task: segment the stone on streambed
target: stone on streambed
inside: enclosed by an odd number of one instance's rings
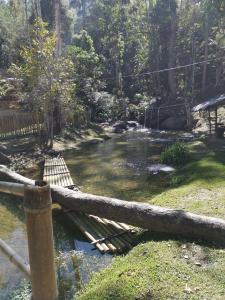
[[[148,172],[149,171],[151,173],[156,174],[160,172],[166,172],[164,173],[173,172],[176,170],[172,167],[164,164],[156,163],[158,164],[153,164],[149,166],[146,168]]]

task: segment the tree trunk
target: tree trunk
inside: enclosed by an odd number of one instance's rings
[[[204,44],[205,42],[204,51],[204,61],[207,61],[208,60],[208,56],[209,40],[209,31],[208,16],[206,16],[205,27],[205,39]],[[205,97],[206,89],[207,72],[207,62],[206,62],[203,64],[203,68],[202,83],[202,96]]]
[[[54,133],[54,124],[53,111],[51,111],[50,122],[50,144],[49,146],[52,150],[53,145]]]
[[[218,61],[217,59],[216,74],[216,85],[215,83],[216,88],[220,89],[221,85],[221,83],[223,72],[224,65],[223,63],[223,59],[219,59],[222,57],[223,57],[224,49],[218,47],[217,51],[217,55]],[[219,92],[218,90],[217,92]]]
[[[28,17],[28,5],[27,0],[24,0],[25,14],[26,22],[27,32],[29,44],[30,48],[31,47],[31,43],[30,30],[29,22]]]
[[[86,0],[82,0],[81,2],[82,6],[82,24],[84,30],[86,27]]]
[[[221,219],[204,216],[186,212],[181,210],[170,209],[138,202],[130,202],[112,198],[93,195],[69,190],[61,187],[51,186],[52,196],[53,200],[67,208],[102,217],[144,228],[157,232],[180,235],[190,238],[201,239],[223,243],[225,243],[225,221]],[[20,175],[8,169],[4,166],[0,166],[0,180],[11,181],[26,184],[34,184],[34,181]],[[8,188],[0,184],[0,191],[12,194],[23,196],[24,190],[20,188],[17,190],[13,189],[9,186]]]
[[[168,68],[174,68],[176,64],[176,55],[175,51],[176,35],[176,21],[177,23],[176,16],[176,12],[171,12],[171,19],[170,23],[171,29],[169,44],[169,53],[168,64]],[[171,101],[175,101],[176,99],[176,70],[170,70],[168,73],[169,93],[170,102]]]
[[[55,23],[56,41],[56,52],[55,50],[56,57],[59,57],[61,55],[62,51],[62,47],[61,32],[61,21],[60,4],[60,0],[54,0],[54,4],[55,18]]]
[[[116,74],[116,87],[118,96],[122,96],[123,92],[123,82],[121,68],[119,58],[116,58],[115,66]]]
[[[40,0],[32,0],[33,11],[36,18],[42,18],[41,7]]]

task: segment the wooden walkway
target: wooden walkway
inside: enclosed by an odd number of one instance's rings
[[[117,222],[91,215],[84,214],[80,212],[74,211],[64,208],[63,208],[65,212],[71,220],[87,238],[100,252],[104,253],[108,252],[115,253],[121,253],[131,248],[133,239],[136,233],[136,229],[126,224]],[[58,156],[57,158],[47,159],[45,160],[43,180],[44,180],[52,184],[72,189],[76,187],[75,186],[67,166],[63,158]]]

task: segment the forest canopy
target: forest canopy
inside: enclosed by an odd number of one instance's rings
[[[12,0],[8,1],[0,0],[0,67],[5,74],[12,64],[20,67],[27,63],[22,49],[32,47],[32,33],[38,18],[47,24],[46,30],[54,33],[56,43],[53,55],[53,60],[69,60],[73,65],[68,76],[74,90],[61,102],[70,104],[69,109],[77,119],[84,112],[84,118],[94,122],[102,122],[128,118],[133,119],[143,117],[144,109],[153,103],[157,107],[168,105],[184,104],[189,109],[204,99],[214,96],[223,92],[225,83],[224,68],[225,36],[225,5],[223,0],[115,0],[110,1],[106,0],[28,0],[22,1]]]

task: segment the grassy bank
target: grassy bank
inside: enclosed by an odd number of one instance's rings
[[[116,299],[120,300],[169,299],[211,299],[220,300],[225,299],[225,250],[217,245],[206,244],[201,241],[187,241],[180,238],[176,238],[163,235],[148,233],[140,243],[128,254],[122,257],[117,257],[110,267],[95,275],[77,299],[82,300],[101,300]],[[225,141],[207,140],[209,141],[196,141],[190,144],[191,161],[180,169],[174,174],[168,177],[169,188],[163,192],[149,199],[149,203],[186,210],[202,214],[224,218],[225,214]]]

